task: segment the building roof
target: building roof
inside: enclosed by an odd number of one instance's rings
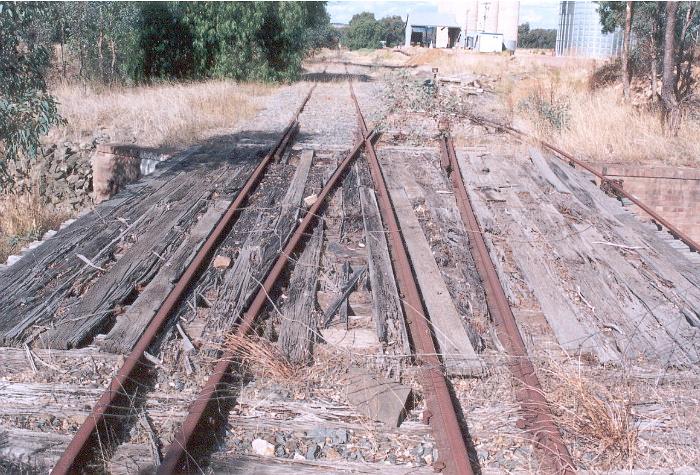
[[[453,15],[440,13],[422,12],[411,12],[408,16],[408,24],[412,26],[451,27],[459,28],[460,27]]]

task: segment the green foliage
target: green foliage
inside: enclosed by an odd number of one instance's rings
[[[309,50],[313,51],[322,48],[337,48],[341,36],[339,31],[330,24],[330,19],[325,11],[324,13],[325,17],[315,25],[307,29],[306,36],[306,45]]]
[[[539,88],[518,104],[518,109],[529,114],[533,114],[540,126],[547,130],[553,129],[558,131],[566,128],[570,116],[569,111],[570,106],[567,100],[556,96],[553,89],[547,94]]]
[[[294,79],[300,71],[302,59],[308,45],[308,31],[328,21],[323,2],[205,2],[201,3],[188,3],[185,8],[184,20],[192,31],[195,74],[201,77],[224,77],[270,81]]]
[[[58,124],[61,120],[57,112],[56,102],[47,92],[45,77],[51,61],[49,45],[41,41],[35,25],[48,14],[44,4],[0,2],[0,81],[0,136],[4,149],[4,161],[0,156],[0,169],[4,169],[5,160],[15,160],[21,155],[35,157],[41,136],[46,134],[51,126]]]
[[[163,79],[180,79],[189,78],[194,75],[194,60],[193,37],[188,24],[183,19],[184,8],[181,3],[171,2],[145,2],[141,4],[142,27],[139,40],[139,46],[143,54],[140,72],[143,78],[150,80],[158,78]]]
[[[663,35],[666,24],[665,6],[663,2],[646,2],[634,1],[633,5],[632,28],[632,41],[630,55],[631,65],[633,74],[647,76],[652,67],[660,72],[659,63],[664,56]],[[674,64],[669,66],[675,69],[674,89],[679,99],[691,96],[694,82],[691,72],[697,54],[698,38],[700,34],[700,16],[697,2],[680,2],[676,14],[676,47]],[[603,1],[597,2],[599,15],[603,33],[612,32],[625,26],[625,16],[626,2]]]
[[[556,42],[556,29],[531,29],[529,23],[525,23],[518,26],[518,46],[522,48],[554,49]]]
[[[612,33],[619,27],[624,27],[625,21],[626,2],[620,1],[602,1],[598,3],[598,12],[600,19],[602,33]]]
[[[393,47],[404,43],[405,27],[405,23],[400,16],[392,16],[388,17],[385,17],[380,20],[382,31],[383,40],[386,42],[386,46]]]
[[[383,39],[381,24],[375,18],[374,14],[369,12],[363,12],[352,16],[345,34],[345,45],[352,50],[363,49],[374,49],[381,48],[381,42]]]
[[[78,75],[81,80],[95,81],[107,84],[128,82],[139,77],[142,55],[139,46],[139,37],[141,29],[141,14],[139,6],[134,2],[61,2],[53,4],[55,15],[59,20],[58,26],[66,30],[59,33],[65,37],[66,46],[77,56],[79,69]]]
[[[353,50],[362,49],[376,49],[382,47],[382,41],[387,46],[395,46],[403,43],[405,24],[400,16],[383,17],[380,21],[376,20],[374,14],[369,12],[363,12],[353,16],[345,32],[344,39],[344,45]]]

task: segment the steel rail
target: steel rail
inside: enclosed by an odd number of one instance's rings
[[[275,156],[283,145],[288,143],[297,128],[299,115],[308,101],[316,86],[314,84],[310,89],[279,139],[256,168],[218,223],[213,229],[175,286],[171,291],[127,358],[71,441],[53,469],[51,474],[85,473],[90,462],[94,456],[95,448],[100,446],[102,439],[108,440],[111,424],[109,419],[119,420],[120,408],[129,407],[132,386],[138,387],[136,380],[144,375],[153,366],[145,358],[145,353],[156,340],[162,328],[188,291],[195,280],[201,273],[211,259],[213,253],[238,217],[244,203],[257,186]]]
[[[208,422],[208,413],[218,401],[217,395],[221,390],[225,377],[228,373],[237,353],[238,344],[228,346],[220,358],[207,382],[195,401],[191,406],[184,422],[167,451],[162,463],[157,470],[157,474],[185,473],[190,471],[188,465],[191,458],[192,447],[197,443],[197,434]],[[256,318],[268,302],[269,295],[287,265],[289,257],[298,247],[328,196],[365,144],[372,141],[375,135],[374,131],[363,136],[338,166],[319,194],[316,201],[309,209],[281,252],[236,328],[234,332],[236,336],[245,336],[251,331]]]
[[[533,364],[529,358],[526,347],[519,330],[514,316],[488,251],[478,220],[471,204],[456,156],[451,136],[443,137],[441,141],[442,158],[441,162],[451,181],[460,215],[468,234],[469,249],[474,259],[478,273],[485,286],[487,305],[494,322],[499,340],[510,356],[509,369],[522,386],[516,393],[524,412],[525,429],[534,438],[535,446],[543,456],[544,464],[558,473],[575,473],[575,465],[556,425]]]
[[[473,474],[464,433],[462,433],[457,413],[443,370],[443,365],[439,358],[429,320],[426,316],[417,284],[413,274],[409,257],[404,245],[401,232],[374,147],[367,139],[365,145],[370,170],[377,196],[380,213],[388,232],[389,248],[398,287],[402,297],[401,301],[410,334],[416,349],[416,361],[422,373],[427,410],[424,413],[424,419],[430,423],[438,448],[439,458],[433,465],[433,469],[451,474]],[[351,82],[350,85],[351,93],[357,112],[361,133],[366,134],[367,126]]]
[[[646,213],[656,222],[664,227],[676,238],[680,240],[688,246],[692,251],[700,253],[700,244],[694,240],[633,195],[625,190],[622,185],[606,177],[604,174],[582,161],[577,159],[572,155],[549,143],[534,137],[524,132],[509,126],[492,121],[481,117],[469,116],[471,121],[480,125],[487,125],[505,131],[522,138],[532,141],[549,150],[562,159],[569,162],[571,166],[579,166],[591,173],[601,180],[601,185],[604,184],[612,189],[615,193],[628,199]]]

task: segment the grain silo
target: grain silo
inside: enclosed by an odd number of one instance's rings
[[[498,28],[497,32],[503,34],[503,41],[506,48],[510,51],[514,51],[517,48],[519,16],[519,2],[513,2],[505,1],[499,3],[498,14]]]
[[[622,50],[623,34],[619,27],[615,32],[605,34],[601,32],[602,27],[596,3],[587,1],[562,1],[560,5],[555,51],[557,56],[573,56],[595,58],[607,58],[620,55]]]
[[[460,25],[462,25],[462,45],[467,48],[473,48],[477,43],[478,34],[501,34],[503,38],[503,43],[506,49],[513,51],[517,45],[517,38],[519,15],[519,2],[492,0],[468,0],[461,14]]]

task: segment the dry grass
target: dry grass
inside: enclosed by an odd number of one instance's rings
[[[241,84],[224,80],[184,84],[163,84],[130,88],[113,88],[101,90],[77,85],[58,85],[53,92],[60,103],[59,110],[68,123],[67,127],[51,132],[57,136],[64,136],[75,141],[90,139],[100,131],[110,136],[110,141],[133,142],[150,146],[183,146],[191,144],[209,135],[217,129],[230,129],[252,116],[261,108],[260,98],[271,93],[274,89],[273,85],[253,84]]]
[[[639,432],[633,416],[633,403],[632,392],[624,383],[612,390],[592,378],[587,377],[580,366],[579,362],[572,361],[561,363],[549,358],[543,371],[547,388],[546,394],[554,413],[556,421],[574,451],[573,455],[578,461],[578,466],[590,469],[632,468],[638,451],[637,445]]]
[[[684,121],[677,137],[665,136],[658,113],[650,107],[624,103],[621,99],[621,90],[619,84],[606,86],[595,90],[590,90],[590,78],[594,74],[596,64],[586,61],[568,60],[563,67],[546,64],[533,65],[526,69],[519,68],[517,63],[509,66],[510,74],[504,75],[498,90],[505,105],[518,126],[523,126],[541,138],[553,142],[560,147],[589,161],[624,163],[658,163],[679,166],[699,166],[700,144],[696,138],[700,132],[700,122],[689,118]],[[563,127],[551,127],[546,118],[521,105],[526,101],[536,97],[550,105],[566,104],[565,123]],[[520,65],[528,58],[519,58]]]
[[[622,103],[619,87],[606,87],[592,91],[588,87],[588,76],[585,69],[571,70],[564,72],[546,69],[546,77],[521,81],[513,88],[505,100],[516,118],[542,139],[551,141],[562,148],[590,161],[606,162],[659,163],[671,165],[699,166],[700,144],[696,139],[700,133],[700,122],[690,119],[684,121],[677,137],[665,136],[658,113],[653,109]],[[519,107],[527,97],[537,96],[549,103],[566,102],[566,125],[560,129],[548,127],[538,115]]]
[[[628,162],[665,164],[675,166],[700,166],[700,146],[700,121],[689,113],[677,137],[665,136],[657,111],[648,107],[622,103],[620,84],[605,86],[591,92],[590,78],[602,63],[598,61],[519,52],[515,56],[482,54],[461,50],[415,49],[407,64],[438,68],[441,75],[470,75],[478,77],[496,93],[507,114],[517,127],[525,129],[588,161],[623,163]],[[552,126],[552,109],[557,110],[560,105],[565,109],[565,122],[563,127]],[[543,114],[533,113],[532,107],[522,107],[527,100],[545,105]]]
[[[0,196],[0,263],[4,263],[10,255],[16,253],[26,244],[41,237],[46,231],[57,228],[67,217],[66,215],[55,211],[49,211],[44,205],[37,193],[18,195],[13,194]]]
[[[233,350],[234,360],[259,380],[270,380],[285,386],[303,381],[304,367],[296,366],[289,364],[277,345],[265,338],[254,336],[246,336],[242,337],[234,334],[227,337],[226,347]]]

